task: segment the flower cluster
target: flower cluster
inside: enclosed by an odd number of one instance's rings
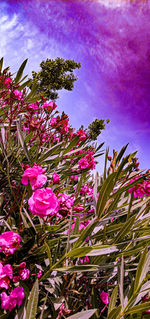
[[[17,306],[21,306],[22,303],[24,298],[25,298],[25,294],[23,290],[23,288],[18,286],[19,287],[14,288],[10,293],[10,295],[7,295],[6,292],[2,292],[0,298],[1,296],[1,303],[2,301],[1,305],[2,309],[8,310],[10,311]]]
[[[128,191],[131,195],[133,191],[133,193],[135,198],[138,197],[150,196],[150,180],[144,180],[143,182],[136,185],[132,187],[128,190]],[[135,177],[132,179],[131,179],[130,183],[134,182],[134,181],[139,179],[139,177],[135,176],[137,177]]]
[[[10,311],[18,305],[19,306],[21,305],[23,300],[25,296],[23,289],[23,288],[18,286],[12,290],[11,291],[9,295],[4,291],[0,294],[1,302],[1,308]],[[20,247],[20,243],[21,239],[19,234],[9,231],[10,232],[5,232],[0,235],[0,252],[1,252],[7,255],[12,254]],[[3,289],[10,290],[10,287],[12,287],[12,283],[10,286],[10,282],[13,278],[13,282],[16,282],[15,277],[13,277],[13,269],[11,265],[7,264],[3,265],[0,261],[0,288]],[[23,274],[23,268],[28,274],[30,273],[28,269],[25,270],[24,263],[22,263],[17,281],[27,279],[28,277],[27,275]]]
[[[29,181],[30,182],[32,189],[33,190],[34,190],[41,187],[46,183],[47,179],[46,175],[44,174],[45,172],[40,165],[33,164],[35,165],[32,167],[27,168],[24,172],[24,173],[22,177],[22,184],[24,185],[28,185]]]
[[[83,169],[95,169],[96,165],[96,161],[93,156],[93,152],[89,152],[85,157],[80,159],[78,162],[78,168],[82,170]]]
[[[14,253],[20,246],[21,239],[19,234],[11,231],[7,231],[9,232],[5,232],[0,235],[0,252],[2,252],[7,255],[11,254],[15,254]]]

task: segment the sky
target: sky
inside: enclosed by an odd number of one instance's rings
[[[29,58],[25,73],[31,75],[32,70],[37,71],[42,60],[59,57],[66,59],[73,59],[77,62],[81,62],[81,69],[74,71],[78,79],[72,92],[64,90],[60,92],[57,102],[60,111],[64,110],[68,114],[73,127],[78,128],[83,124],[86,128],[95,118],[106,119],[110,118],[110,122],[99,138],[99,142],[105,142],[105,147],[110,146],[110,156],[113,148],[119,151],[121,147],[129,142],[128,152],[133,152],[137,150],[141,168],[150,168],[149,162],[150,154],[150,114],[149,110],[150,98],[150,0],[145,1],[135,0],[129,1],[118,0],[0,0],[0,57],[4,56],[5,66],[10,66],[12,72],[16,72],[23,60]],[[101,170],[102,160],[100,160],[99,170]]]

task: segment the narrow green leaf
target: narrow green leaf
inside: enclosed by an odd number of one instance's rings
[[[30,160],[29,155],[26,144],[25,143],[24,138],[23,138],[20,126],[20,125],[17,121],[17,128],[18,138],[22,147],[27,158],[30,163]]]
[[[75,225],[73,229],[72,234],[75,235],[79,233],[79,217],[77,217],[76,220]]]
[[[89,253],[90,252],[92,248],[90,247],[79,247],[81,248],[72,249],[72,250],[68,252],[66,256],[76,258],[86,256],[88,252]]]
[[[2,71],[3,63],[3,56],[0,60],[0,73]]]
[[[136,216],[133,216],[125,222],[120,230],[118,234],[113,242],[116,243],[120,242],[122,238],[123,240],[124,238],[127,234],[129,234],[130,231],[133,225],[136,218]]]
[[[38,302],[39,291],[39,287],[38,280],[36,280],[30,294],[27,306],[26,315],[25,319],[34,319],[36,318]]]
[[[91,316],[98,310],[96,309],[92,309],[90,310],[84,311],[76,313],[75,315],[70,315],[72,316],[67,317],[67,319],[87,319],[91,318]]]
[[[108,314],[109,315],[114,308],[115,308],[117,299],[118,290],[118,286],[116,286],[113,290],[110,301],[109,300]]]
[[[119,314],[121,313],[121,305],[111,311],[108,316],[107,319],[117,319]]]
[[[105,181],[106,178],[107,164],[107,163],[109,151],[109,148],[106,148],[105,161],[104,170],[104,174],[103,177]]]
[[[116,159],[116,164],[120,161],[126,150],[129,144],[129,142],[127,145],[123,146],[118,155]]]
[[[63,155],[67,154],[74,146],[76,146],[80,138],[80,136],[76,136],[69,144],[65,149],[63,153]],[[78,151],[77,149],[76,151]]]
[[[148,302],[146,302],[142,304],[137,305],[129,309],[125,312],[126,315],[131,314],[138,314],[147,310],[150,310],[150,301]]]
[[[49,261],[49,265],[51,268],[52,264],[52,259],[51,252],[49,246],[46,242],[45,240],[45,246],[47,253]]]
[[[97,148],[95,152],[97,153],[102,146],[103,146],[105,142],[104,142],[100,144]]]
[[[21,80],[24,69],[28,60],[27,58],[26,60],[24,60],[19,69],[15,78],[15,83],[17,83]]]
[[[90,236],[96,226],[97,226],[98,222],[97,220],[93,220],[81,233],[81,234],[76,242],[75,242],[73,247],[76,248],[82,245],[87,238],[89,236]]]
[[[96,272],[100,269],[99,266],[95,265],[90,265],[92,264],[86,265],[82,264],[82,265],[71,266],[59,268],[55,268],[56,271],[63,272],[89,272],[91,271],[94,272],[92,271]]]
[[[27,80],[27,81],[23,83],[23,84],[19,86],[18,90],[20,91],[24,89],[26,87],[30,85],[31,81],[32,80]]]
[[[98,218],[100,218],[103,214],[104,209],[107,202],[109,198],[109,196],[112,191],[114,187],[115,182],[116,172],[113,173],[107,177],[107,178],[104,182],[101,188],[99,193],[99,197],[98,199],[96,211]]]
[[[56,145],[52,147],[40,157],[39,158],[37,161],[38,164],[40,164],[46,160],[52,155],[59,154],[61,150],[61,147],[63,142],[61,142]]]
[[[146,276],[147,272],[149,271],[150,259],[150,252],[147,253],[147,247],[146,247],[141,256],[137,269],[135,281],[134,286],[134,291],[137,291],[139,287],[143,281]]]

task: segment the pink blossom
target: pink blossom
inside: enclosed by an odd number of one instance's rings
[[[42,174],[45,173],[45,169],[44,171],[40,165],[33,164],[35,165],[32,167],[27,168],[24,172],[24,173],[22,177],[22,183],[23,185],[27,185],[30,181],[33,190],[34,190],[41,187],[46,183],[47,179],[46,175]]]
[[[28,110],[33,112],[34,113],[38,113],[39,107],[38,103],[37,105],[38,102],[34,102],[34,103],[28,105]],[[36,112],[36,110],[37,110],[37,111]]]
[[[0,235],[0,252],[2,252],[6,254],[13,254],[17,248],[18,249],[20,247],[20,243],[21,239],[19,234],[11,231],[7,231],[9,232],[5,232]]]
[[[37,278],[39,279],[40,277],[41,279],[42,273],[41,269],[37,274]]]
[[[150,193],[150,183],[149,181],[145,181],[140,184],[138,184],[134,186],[129,189],[128,190],[129,193],[132,193],[133,191],[134,198],[139,197],[149,196],[150,195],[149,191]],[[140,177],[136,176],[134,178],[130,180],[129,184],[133,182],[139,178]]]
[[[82,259],[83,258],[80,258],[80,262],[81,264],[85,263],[89,263],[89,261],[90,261],[88,256],[86,256]]]
[[[62,304],[59,309],[59,311],[58,315],[56,319],[61,319],[62,317],[63,315],[63,317],[71,312],[71,310],[67,310],[64,304]]]
[[[55,184],[59,184],[60,182],[60,177],[59,176],[55,171],[52,177],[53,179],[53,183]]]
[[[22,96],[22,93],[18,90],[16,88],[16,91],[15,89],[13,93],[18,100],[21,100]]]
[[[84,169],[88,168],[88,161],[84,158],[82,158],[78,161],[79,169]]]
[[[18,273],[19,275],[19,279],[22,281],[29,279],[30,271],[29,269],[25,268],[21,269],[20,269]]]
[[[42,108],[46,109],[49,113],[50,112],[54,110],[57,106],[53,101],[47,102],[49,103],[45,102],[42,106]]]
[[[57,118],[52,118],[51,122],[50,123],[50,124],[52,127],[56,125],[57,123]]]
[[[111,297],[109,297],[107,292],[102,291],[100,294],[100,297],[102,301],[105,305],[108,305],[110,298]]]
[[[24,288],[17,286],[19,287],[14,288],[11,292],[9,296],[4,292],[2,292],[0,296],[1,298],[2,303],[1,305],[2,309],[8,310],[10,311],[18,305],[19,306],[21,305],[25,296],[23,289]]]
[[[80,135],[80,141],[84,141],[87,137],[86,132],[83,130],[81,129],[77,131],[77,135]]]
[[[10,86],[8,85],[12,82],[11,78],[7,78],[4,80],[4,84],[8,87]]]
[[[73,175],[75,176],[71,176],[69,177],[75,181],[78,181],[78,175]]]
[[[11,266],[10,264],[6,264],[4,267],[0,261],[0,288],[8,289],[9,287],[9,278],[12,279],[13,275],[13,271]]]
[[[52,215],[57,213],[58,209],[58,201],[56,196],[49,187],[44,189],[40,189],[36,190],[35,191],[28,201],[29,207],[30,210],[32,214],[37,215],[41,217],[44,217],[48,215]]]
[[[66,194],[59,194],[60,197],[58,199],[59,209],[59,213],[63,216],[67,216],[65,215],[69,214],[74,202],[74,197],[71,196]]]

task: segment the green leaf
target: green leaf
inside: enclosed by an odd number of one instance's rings
[[[98,222],[96,219],[96,221],[94,220],[81,232],[81,234],[76,242],[75,242],[73,247],[76,248],[82,245],[87,238],[89,236],[90,236],[96,226],[97,226]]]
[[[3,63],[3,56],[0,60],[0,73],[2,71]]]
[[[32,86],[30,93],[26,96],[25,101],[31,101],[29,102],[34,101],[31,99],[35,97],[36,101],[39,99],[37,98],[40,97],[40,95],[36,95],[38,87],[38,84],[34,83]]]
[[[109,300],[108,314],[109,315],[114,308],[115,308],[117,299],[118,290],[118,286],[116,286],[113,290],[110,301]]]
[[[81,265],[71,266],[59,268],[55,268],[56,271],[63,272],[89,272],[91,271],[94,272],[92,271],[97,272],[100,268],[100,267],[96,265],[90,265],[92,264],[87,265],[83,264]]]
[[[87,252],[87,256],[97,256],[104,255],[108,255],[117,251],[118,251],[118,248],[115,246],[111,246],[107,245],[109,246],[103,245],[101,246],[97,245],[93,245],[95,246],[91,246],[91,250],[88,254]]]
[[[27,81],[23,83],[23,84],[19,86],[18,90],[20,91],[23,90],[23,89],[31,84],[31,82],[32,81],[28,80]]]
[[[147,310],[150,310],[150,301],[148,302],[146,302],[142,304],[137,305],[127,310],[127,311],[124,313],[128,315],[129,314],[137,314],[143,312]]]
[[[90,310],[84,311],[76,313],[75,315],[70,315],[72,316],[67,317],[67,319],[87,319],[91,318],[91,316],[98,310],[96,309],[92,309]]]
[[[37,282],[35,282],[30,294],[27,306],[26,315],[25,319],[34,319],[36,318],[38,302],[39,291],[39,287],[38,280],[35,281]]]
[[[150,252],[147,253],[147,247],[146,247],[142,255],[141,256],[137,269],[135,281],[134,286],[134,292],[136,292],[139,288],[141,284],[146,276],[148,271],[149,271],[150,259]]]
[[[99,193],[99,197],[98,199],[96,211],[98,218],[100,218],[103,214],[104,209],[107,202],[109,198],[110,194],[112,191],[114,187],[115,182],[116,172],[113,173],[107,177],[107,178],[104,182],[101,188]]]
[[[56,145],[50,148],[51,149],[46,152],[45,153],[45,154],[40,157],[39,158],[37,161],[38,164],[40,164],[44,162],[45,160],[49,160],[47,159],[52,155],[59,154],[61,150],[62,146],[62,143],[64,142],[61,142]]]
[[[129,142],[127,145],[123,146],[118,155],[116,159],[116,164],[120,161],[127,148],[129,144]]]
[[[26,60],[24,60],[20,67],[14,80],[16,84],[21,80],[24,69],[28,60],[27,58]]]
[[[119,314],[120,314],[121,310],[121,305],[111,311],[108,316],[107,319],[117,319]]]
[[[130,231],[133,225],[136,218],[136,214],[135,216],[133,216],[125,222],[119,232],[114,241],[114,243],[118,243],[128,234],[129,234]]]
[[[63,153],[63,155],[67,154],[74,146],[76,146],[80,138],[80,136],[76,136],[71,142],[65,149]],[[78,150],[77,148],[76,153]]]
[[[17,128],[18,138],[22,147],[27,158],[30,163],[30,160],[29,155],[26,144],[25,143],[24,139],[22,135],[20,124],[17,122]]]
[[[67,253],[67,256],[70,257],[76,258],[85,256],[88,255],[86,254],[90,252],[92,248],[90,247],[82,247],[74,249],[73,249]]]
[[[45,244],[44,242],[47,253],[49,261],[49,265],[51,268],[52,264],[52,259],[51,252],[49,246],[46,242],[45,240]]]
[[[79,233],[79,217],[77,216],[74,228],[73,229],[72,234],[75,235]]]

